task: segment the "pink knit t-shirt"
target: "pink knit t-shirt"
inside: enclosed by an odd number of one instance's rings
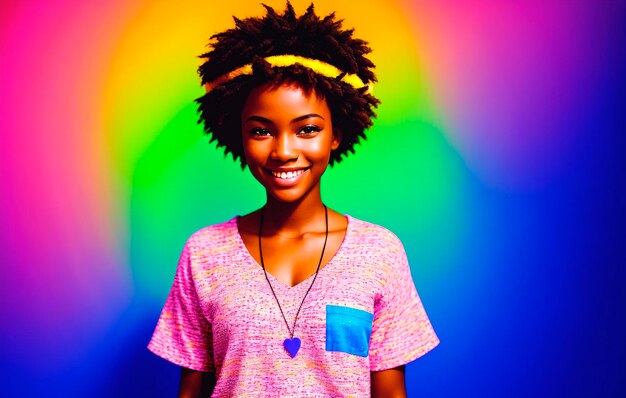
[[[345,215],[349,220],[346,235],[336,254],[319,272],[316,280],[301,309],[294,334],[301,340],[301,348],[293,359],[282,345],[289,333],[261,267],[248,252],[238,231],[237,216],[226,222],[206,227],[194,233],[187,241],[181,255],[172,288],[148,347],[154,353],[180,366],[200,371],[215,372],[218,380],[212,396],[346,397],[366,397],[370,395],[370,372],[388,369],[408,363],[433,349],[439,342],[415,289],[404,249],[399,239],[386,228]],[[270,280],[290,326],[314,276],[290,288],[268,273]]]

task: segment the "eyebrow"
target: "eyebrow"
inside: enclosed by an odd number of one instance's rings
[[[269,119],[259,116],[254,115],[249,117],[245,120],[245,122],[252,121],[256,121],[263,122],[269,124],[273,124],[273,122]],[[323,120],[325,120],[321,115],[313,113],[309,114],[308,114],[295,118],[291,121],[292,123],[311,118],[315,117],[319,117]]]

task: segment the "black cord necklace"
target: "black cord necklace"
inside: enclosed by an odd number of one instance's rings
[[[281,314],[284,320],[290,334],[290,338],[285,339],[283,345],[291,357],[294,358],[299,350],[301,345],[301,341],[298,337],[294,337],[297,319],[303,304],[317,277],[324,254],[328,236],[328,213],[327,208],[324,204],[326,227],[326,234],[321,256],[319,261],[312,281],[302,300],[298,309],[293,323],[293,327],[290,327],[274,290],[270,281],[264,264],[262,252],[261,237],[264,219],[264,213],[265,207],[261,208],[259,231],[259,251],[261,263],[264,273],[266,279],[273,295],[278,305]]]

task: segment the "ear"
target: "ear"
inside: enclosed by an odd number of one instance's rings
[[[335,128],[333,130],[333,139],[331,144],[331,148],[332,150],[336,150],[339,146],[341,142],[342,136],[342,134],[340,130]]]

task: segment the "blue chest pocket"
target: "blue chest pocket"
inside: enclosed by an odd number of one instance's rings
[[[373,314],[363,310],[342,306],[326,305],[326,351],[338,351],[363,357],[367,357],[369,352],[369,342],[372,330]]]

